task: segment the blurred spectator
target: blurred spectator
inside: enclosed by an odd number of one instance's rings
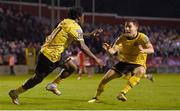
[[[10,54],[8,59],[10,70],[10,75],[15,75],[14,66],[15,66],[16,58],[15,60],[15,55],[11,54]]]

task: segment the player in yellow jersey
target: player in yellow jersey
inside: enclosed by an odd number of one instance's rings
[[[118,78],[124,76],[128,79],[128,82],[120,92],[117,97],[118,100],[125,101],[127,100],[126,96],[127,92],[139,83],[140,79],[143,77],[146,72],[146,62],[147,54],[150,54],[154,52],[153,46],[152,45],[148,38],[145,34],[138,32],[138,28],[139,26],[138,22],[134,19],[130,19],[126,21],[125,22],[125,33],[120,36],[116,41],[112,47],[109,45],[105,43],[103,46],[104,49],[109,53],[118,57],[120,62],[119,62],[112,67],[104,76],[100,82],[98,86],[97,91],[95,97],[87,102],[90,102],[88,103],[98,102],[100,98],[100,96],[104,90],[104,86],[110,81],[116,78]]]
[[[55,68],[60,67],[62,68],[61,73],[55,80],[54,83],[58,83],[63,79],[67,78],[69,76],[77,69],[76,65],[73,64],[72,60],[64,55],[64,53],[67,47],[69,47],[72,42],[76,42],[80,44],[81,49],[88,55],[95,60],[98,65],[103,66],[101,60],[96,57],[89,49],[85,44],[84,41],[83,36],[83,32],[80,25],[82,25],[84,21],[84,18],[82,8],[73,8],[69,10],[68,14],[68,18],[59,23],[59,24],[53,31],[46,39],[45,43],[42,45],[38,59],[37,65],[36,67],[34,76],[27,80],[23,85],[16,89],[10,90],[9,95],[11,98],[13,103],[17,105],[21,103],[19,102],[18,98],[19,94],[20,94],[30,89],[38,84],[55,69]],[[51,91],[56,94],[59,95],[60,93],[56,86],[51,84],[46,87],[47,90]],[[91,33],[94,34],[99,31]]]

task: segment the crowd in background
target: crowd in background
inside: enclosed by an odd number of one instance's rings
[[[39,19],[38,17],[31,16],[30,14],[17,12],[13,8],[4,9],[0,8],[0,60],[0,64],[8,64],[8,59],[10,55],[14,55],[16,59],[16,64],[25,64],[25,49],[29,47],[33,47],[38,50],[35,50],[38,52],[45,38],[51,31],[50,25],[50,21],[44,18]],[[174,27],[156,26],[140,26],[139,30],[147,35],[152,43],[155,49],[155,53],[149,56],[148,63],[149,66],[165,65],[174,66],[180,66],[180,27]],[[83,32],[90,32],[97,28],[101,28],[105,31],[98,37],[86,37],[85,40],[86,43],[95,54],[99,57],[101,57],[108,66],[109,67],[113,64],[113,60],[108,56],[102,48],[102,43],[106,42],[109,43],[113,43],[117,38],[119,34],[123,32],[123,24],[112,25],[106,24],[96,24],[96,26],[92,26],[92,25],[87,23],[83,27]],[[74,45],[72,45],[66,52],[71,56],[71,55],[80,50]]]

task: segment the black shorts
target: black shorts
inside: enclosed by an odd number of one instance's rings
[[[61,61],[58,61],[54,63],[51,61],[45,56],[44,55],[43,53],[39,53],[38,58],[37,65],[35,71],[36,74],[40,74],[40,75],[45,77],[46,76],[50,73],[55,69],[58,67],[64,67],[64,63],[70,60],[71,59],[67,57],[62,54],[62,56],[60,60]]]
[[[118,62],[117,64],[112,67],[112,69],[114,69],[117,73],[121,74],[125,74],[132,73],[133,74],[134,69],[140,66],[143,66],[138,64],[134,64],[123,62]]]

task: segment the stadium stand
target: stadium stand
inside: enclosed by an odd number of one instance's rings
[[[48,35],[51,30],[50,25],[50,19],[44,18],[39,18],[35,16],[28,13],[23,13],[19,12],[12,8],[4,8],[0,7],[0,60],[0,64],[3,65],[7,64],[9,55],[14,54],[16,58],[16,64],[26,64],[25,55],[25,48],[32,47],[36,49],[37,53],[42,43],[44,40],[46,35]],[[179,68],[180,66],[180,27],[176,26],[170,26],[172,27],[167,26],[152,24],[154,25],[142,25],[139,30],[145,33],[150,37],[150,39],[155,49],[155,53],[149,57],[148,62],[148,67],[150,67],[150,72],[164,72],[162,71],[169,72],[180,72]],[[104,51],[101,46],[103,42],[112,43],[118,36],[123,30],[123,24],[101,24],[103,23],[93,26],[90,24],[85,24],[83,28],[85,32],[89,32],[96,28],[101,27],[104,31],[100,36],[93,39],[87,38],[85,39],[87,44],[91,49],[95,53],[100,57],[104,58],[104,60],[108,66],[106,67],[110,67],[112,60],[108,60]],[[72,46],[72,48],[68,49],[68,52],[73,52],[78,47]],[[163,71],[156,69],[162,67]]]

